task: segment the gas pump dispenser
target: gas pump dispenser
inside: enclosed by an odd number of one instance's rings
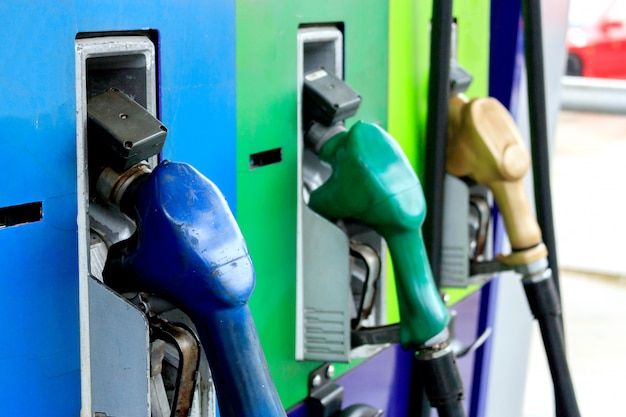
[[[255,273],[243,237],[223,196],[214,184],[188,164],[163,161],[152,170],[145,160],[156,155],[163,146],[167,129],[140,105],[118,90],[113,89],[91,98],[88,103],[90,126],[88,134],[91,152],[89,177],[96,182],[91,198],[104,204],[118,208],[134,222],[135,232],[128,238],[115,243],[110,247],[102,273],[105,283],[121,294],[142,292],[141,305],[150,322],[153,340],[161,333],[178,335],[186,330],[159,316],[159,309],[151,306],[153,300],[164,299],[188,315],[199,336],[215,382],[221,415],[235,417],[253,417],[286,416],[272,382],[247,303],[254,287]],[[177,381],[188,379],[187,384],[176,391],[172,415],[189,416],[200,352],[196,352],[190,365],[187,355],[179,354]],[[186,406],[175,403],[186,399]],[[181,352],[188,347],[178,344]]]
[[[361,222],[370,227],[382,236],[388,245],[394,265],[400,311],[400,341],[404,347],[416,351],[418,361],[425,374],[427,394],[433,406],[437,408],[440,416],[465,416],[461,400],[463,396],[461,380],[456,365],[454,353],[448,339],[449,335],[447,325],[450,317],[433,281],[421,233],[421,227],[425,214],[424,197],[417,177],[400,148],[391,136],[374,124],[359,121],[349,129],[345,129],[343,121],[357,112],[361,99],[348,85],[325,69],[319,68],[304,75],[303,109],[306,132],[305,139],[308,145],[321,159],[332,167],[332,173],[319,188],[312,190],[308,204],[315,211],[331,221],[343,219]]]
[[[117,1],[95,2],[62,0],[53,2],[35,1],[19,4],[3,2],[0,6],[3,23],[0,36],[3,40],[0,55],[7,59],[0,72],[0,83],[3,96],[0,105],[4,150],[0,158],[4,180],[0,192],[0,260],[3,272],[2,304],[7,312],[3,325],[7,339],[0,347],[2,415],[145,417],[184,415],[183,409],[172,404],[191,404],[191,416],[214,417],[215,401],[206,358],[199,349],[191,321],[183,323],[181,310],[139,293],[134,300],[124,297],[102,282],[102,270],[108,243],[130,238],[135,225],[118,214],[112,205],[96,204],[87,170],[97,150],[87,147],[88,100],[111,87],[117,87],[174,131],[163,153],[168,159],[188,161],[218,184],[235,211],[235,92],[235,1],[193,1],[175,4],[164,1]],[[192,134],[205,124],[211,125],[216,141]],[[147,304],[173,327],[148,317],[140,307]],[[183,388],[189,388],[196,393],[191,401]],[[157,123],[155,133],[162,134]],[[153,167],[157,158],[150,158]]]

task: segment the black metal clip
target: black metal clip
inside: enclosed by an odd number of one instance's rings
[[[482,346],[487,341],[493,330],[489,327],[484,330],[471,344],[465,344],[455,337],[455,327],[457,315],[456,310],[450,310],[450,321],[448,327],[450,334],[449,342],[450,346],[454,352],[456,358],[460,358],[473,352]]]
[[[352,405],[342,410],[343,393],[344,389],[332,381],[335,373],[335,368],[331,363],[326,363],[309,374],[309,396],[306,401],[311,408],[311,416],[316,417],[382,417],[383,411],[364,404],[358,404]]]

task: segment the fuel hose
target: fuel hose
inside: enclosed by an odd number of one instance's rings
[[[440,286],[443,227],[444,185],[446,166],[446,155],[448,116],[449,86],[451,54],[451,32],[453,20],[452,7],[452,0],[433,1],[431,35],[427,124],[426,130],[424,194],[427,202],[428,209],[423,228],[424,237],[435,282]]]
[[[436,285],[440,287],[444,197],[443,193],[446,168],[446,156],[448,112],[453,14],[453,0],[433,1],[431,30],[428,107],[426,134],[424,189],[428,210],[423,227],[423,232],[431,268]],[[416,394],[411,396],[409,407],[409,415],[425,417],[430,415],[430,406],[435,407],[439,417],[462,417],[466,416],[463,404],[463,390],[453,353],[436,358],[425,359],[418,354],[412,369],[412,391]]]
[[[566,359],[562,314],[560,303],[560,291],[551,194],[547,125],[545,101],[546,101],[543,50],[541,11],[541,0],[522,0],[522,13],[524,24],[524,43],[527,75],[528,79],[528,106],[530,126],[530,136],[535,200],[537,217],[549,255],[548,261],[552,276],[547,279],[547,283],[524,284],[529,304],[533,313],[538,320],[554,386],[556,417],[579,417],[580,415],[571,377]],[[542,311],[546,309],[552,310],[548,313]]]
[[[559,297],[549,269],[547,269],[544,274],[536,277],[526,277],[522,280],[531,312],[538,322],[542,337],[549,367],[553,382],[555,397],[555,408],[557,417],[580,417],[572,380],[565,352],[565,347]]]
[[[548,136],[547,132],[546,101],[541,14],[540,0],[522,0],[522,7],[524,26],[524,41],[526,68],[528,83],[528,106],[530,126],[530,135],[534,189],[537,219],[542,231],[543,239],[549,253],[549,265],[553,272],[553,277],[557,292],[560,294],[553,214],[552,206],[550,177]]]

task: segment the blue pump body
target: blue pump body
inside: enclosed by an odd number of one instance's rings
[[[262,417],[285,416],[285,412],[273,384],[247,302],[255,286],[255,272],[244,239],[223,195],[213,183],[188,164],[165,161],[158,165],[138,191],[134,205],[137,233],[133,246],[123,257],[121,261],[140,286],[169,300],[187,313],[195,324],[215,381],[221,417]]]

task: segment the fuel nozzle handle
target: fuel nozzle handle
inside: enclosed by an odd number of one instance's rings
[[[323,143],[319,149],[319,158],[331,165],[333,170],[331,177],[321,186],[311,193],[309,205],[313,210],[330,220],[353,219],[367,225],[379,233],[387,242],[393,261],[401,319],[400,324],[401,343],[406,347],[416,348],[428,343],[435,337],[447,339],[446,327],[449,320],[449,315],[434,283],[420,230],[425,216],[425,202],[419,181],[406,157],[394,139],[378,126],[358,121],[349,131],[343,128]]]
[[[164,161],[151,172],[144,160],[158,154],[163,146],[167,130],[153,115],[119,90],[112,89],[91,98],[88,103],[90,156],[89,169],[97,197],[117,206],[135,220],[137,230],[129,239],[116,243],[110,248],[103,274],[106,283],[119,291],[141,291],[152,292],[171,302],[186,313],[194,323],[206,354],[215,384],[221,415],[228,417],[285,417],[285,413],[270,375],[248,304],[255,282],[255,272],[242,234],[222,194],[213,183],[188,164]]]
[[[467,176],[491,189],[503,217],[513,251],[510,255],[498,255],[499,260],[514,267],[524,275],[522,280],[531,312],[538,321],[554,386],[556,411],[559,417],[580,417],[566,354],[561,315],[560,299],[547,260],[548,251],[542,240],[540,227],[532,213],[522,182],[530,164],[530,158],[523,145],[520,133],[508,111],[494,98],[480,98],[469,101],[460,94],[450,99],[447,165],[448,172],[457,176]]]
[[[510,255],[499,255],[499,261],[513,266],[524,265],[547,257],[547,250],[543,242],[540,228],[531,210],[522,180],[530,165],[530,158],[515,122],[505,107],[493,98],[477,98],[470,101],[462,95],[456,95],[449,100],[449,110],[448,141],[446,168],[449,173],[458,177],[469,177],[478,183],[487,186],[491,191],[502,215],[513,251]]]
[[[332,174],[324,183],[310,194],[309,207],[331,221],[341,219],[355,220],[370,227],[383,237],[387,244],[392,258],[400,313],[400,341],[405,348],[413,349],[431,390],[427,391],[429,398],[441,417],[464,417],[463,388],[453,351],[448,342],[448,330],[449,314],[436,287],[426,252],[421,229],[426,213],[425,198],[419,181],[407,158],[395,140],[379,126],[359,121],[347,131],[342,121],[355,114],[361,97],[342,80],[322,70],[305,75],[303,101],[303,119],[308,122],[304,141],[321,159],[332,166]]]
[[[320,142],[319,157],[330,164],[333,170],[332,174],[326,182],[311,193],[309,203],[311,208],[328,219],[354,219],[372,228],[384,238],[389,248],[393,264],[400,314],[400,341],[404,347],[416,350],[416,357],[428,385],[427,392],[432,406],[437,408],[440,417],[465,417],[462,400],[463,388],[453,351],[448,342],[448,330],[449,314],[439,294],[434,282],[422,236],[421,228],[426,212],[424,196],[418,179],[406,157],[394,139],[378,126],[358,121],[350,130],[340,129],[339,133]]]
[[[255,272],[242,234],[222,194],[213,183],[188,164],[165,161],[158,165],[151,174],[142,174],[137,181],[138,187],[128,187],[129,195],[122,198],[124,208],[137,222],[137,231],[133,238],[112,247],[104,274],[106,280],[118,281],[132,278],[135,284],[145,291],[153,292],[170,301],[189,315],[195,325],[207,357],[215,383],[221,415],[231,417],[268,417],[286,415],[271,378],[252,317],[247,303],[255,285]]]

